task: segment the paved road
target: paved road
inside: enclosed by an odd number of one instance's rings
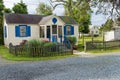
[[[60,60],[40,61],[30,62],[25,62],[12,64],[1,66],[0,67],[0,80],[120,80],[120,53],[115,53],[117,54],[114,54],[98,56],[77,57],[64,59]]]

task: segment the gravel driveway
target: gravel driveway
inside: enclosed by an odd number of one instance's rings
[[[64,59],[58,60],[40,61],[30,62],[26,62],[11,64],[3,66],[0,66],[0,80],[120,80],[120,53],[115,53],[117,54],[102,55],[102,56],[78,57]]]

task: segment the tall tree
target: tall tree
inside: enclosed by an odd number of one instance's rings
[[[28,6],[24,3],[23,2],[22,0],[21,1],[21,2],[14,5],[14,7],[12,8],[14,12],[15,13],[28,14],[27,7]]]
[[[110,31],[112,29],[113,25],[113,23],[114,23],[112,19],[108,19],[104,25],[103,23],[102,30],[105,31]]]
[[[51,6],[48,5],[42,2],[43,3],[40,3],[36,9],[37,13],[38,14],[47,15],[51,15],[52,14],[52,10]]]
[[[3,44],[4,43],[3,38],[3,17],[4,7],[3,0],[0,0],[0,44]]]
[[[97,7],[98,8],[97,12],[98,14],[101,13],[105,14],[106,16],[106,14],[110,14],[110,16],[115,17],[116,16],[120,16],[120,0],[90,0],[91,2],[91,6],[93,7]]]
[[[56,6],[60,5],[64,5],[65,10],[65,14],[66,16],[70,16],[76,20],[79,24],[79,31],[81,31],[85,33],[88,33],[89,32],[88,27],[88,26],[91,22],[90,21],[90,15],[91,11],[89,3],[89,0],[49,0],[51,1],[51,5],[52,3],[56,3],[57,4],[53,5],[52,4],[54,10]]]

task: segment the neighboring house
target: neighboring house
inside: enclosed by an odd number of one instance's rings
[[[89,32],[90,30],[89,34],[91,35],[98,36],[99,34],[99,27],[97,26],[90,25],[89,28]]]
[[[120,40],[120,26],[117,26],[112,28],[114,29],[108,32],[105,32],[104,37],[105,37],[105,41],[111,41]]]
[[[8,46],[10,42],[11,43],[14,45],[19,45],[23,40],[40,39],[46,39],[53,42],[61,42],[61,43],[65,41],[66,40],[66,36],[68,35],[72,35],[76,36],[77,40],[78,40],[78,25],[76,21],[70,17],[64,16],[56,16],[52,15],[48,16],[38,15],[22,14],[16,14],[12,13],[10,14],[5,14],[4,17],[4,42],[6,46]]]

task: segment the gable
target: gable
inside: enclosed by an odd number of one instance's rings
[[[52,25],[53,24],[62,25],[66,24],[57,16],[51,15],[49,16],[47,16],[43,18],[42,19],[39,23],[41,25]]]

